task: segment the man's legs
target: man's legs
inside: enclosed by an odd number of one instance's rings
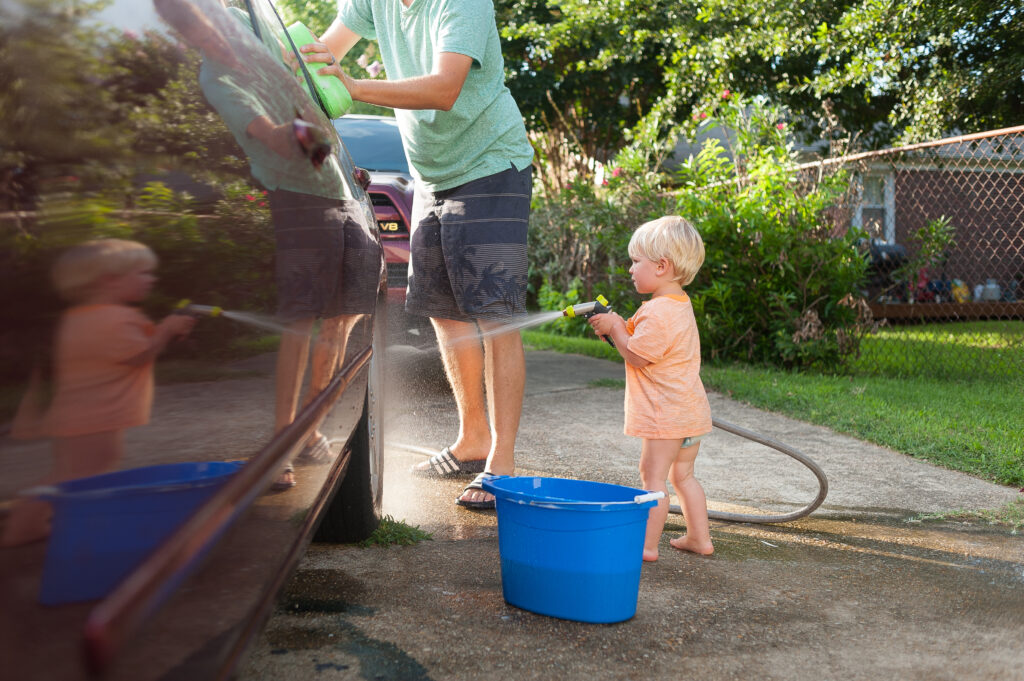
[[[312,318],[290,323],[282,335],[276,363],[275,390],[275,419],[274,434],[278,433],[294,421],[298,400],[309,352],[309,340],[314,321]]]
[[[303,407],[311,402],[330,382],[338,368],[339,360],[343,358],[349,333],[359,315],[340,315],[322,321],[314,342],[312,352],[310,384],[302,403]],[[314,429],[307,444],[311,445],[323,436],[318,429]]]
[[[293,422],[309,353],[309,340],[314,320],[307,319],[291,323],[282,334],[276,363],[275,384],[275,420],[274,431],[275,435]],[[284,469],[275,484],[284,487],[294,485],[295,481],[294,473],[289,466]]]
[[[514,459],[515,443],[521,415],[525,382],[525,356],[519,331],[496,332],[499,327],[496,323],[481,322],[480,327],[484,331],[482,343],[475,324],[442,319],[432,319],[438,339],[445,368],[455,396],[460,422],[459,437],[450,449],[462,460],[487,459],[486,471],[494,474],[511,475],[515,467]],[[464,501],[486,501],[494,498],[489,493],[471,488],[460,497]]]
[[[486,470],[495,474],[511,475],[514,471],[514,459],[515,443],[522,411],[525,383],[525,355],[519,330],[499,332],[497,324],[481,322],[480,326],[484,332],[485,364],[485,379],[492,436],[492,443]],[[486,499],[491,495],[483,494]]]
[[[450,448],[458,459],[466,461],[487,458],[491,450],[491,436],[486,413],[484,385],[484,349],[475,323],[436,318],[432,319],[444,367],[456,401],[459,419],[459,435]]]

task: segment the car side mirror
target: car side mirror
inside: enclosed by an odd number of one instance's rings
[[[371,184],[371,176],[369,172],[363,168],[355,167],[353,173],[353,178],[366,192]]]

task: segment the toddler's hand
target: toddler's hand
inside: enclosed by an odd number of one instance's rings
[[[598,314],[594,315],[588,320],[592,329],[600,336],[611,336],[613,330],[616,326],[620,325],[624,326],[626,324],[616,312],[612,311],[611,312]]]
[[[162,321],[159,326],[168,334],[173,337],[179,337],[184,336],[191,332],[197,322],[197,318],[191,315],[185,314],[171,314]]]

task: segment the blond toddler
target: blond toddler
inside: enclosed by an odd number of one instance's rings
[[[103,239],[78,244],[60,255],[51,274],[57,293],[71,304],[61,316],[55,339],[52,364],[52,399],[45,405],[43,382],[37,372],[17,412],[11,436],[22,439],[53,438],[53,467],[44,484],[115,471],[123,455],[123,429],[148,423],[152,402],[154,361],[173,338],[190,333],[196,319],[186,315],[170,315],[156,325],[133,305],[145,299],[155,282],[156,254],[139,242],[116,239]],[[0,546],[20,545],[44,538],[49,532],[50,505],[38,500],[19,500],[12,508],[0,539]]]
[[[699,234],[686,219],[669,215],[644,224],[635,231],[628,246],[632,264],[629,270],[637,292],[651,296],[627,322],[614,311],[593,316],[589,321],[597,335],[610,337],[626,363],[625,433],[642,439],[640,474],[644,489],[668,493],[665,479],[669,478],[682,506],[687,533],[669,542],[675,548],[705,555],[713,553],[704,491],[693,473],[701,439],[711,431],[712,425],[709,403],[700,376],[700,344],[692,305],[683,287],[692,282],[704,260],[704,244]],[[668,515],[668,501],[664,497],[649,513],[642,559],[654,562],[659,556],[658,545]]]

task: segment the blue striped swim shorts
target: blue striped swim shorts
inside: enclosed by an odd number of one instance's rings
[[[438,193],[418,190],[414,200],[406,311],[412,314],[460,321],[485,320],[505,321],[525,314],[528,269],[527,260],[527,233],[532,192],[532,167],[521,170],[512,168]]]

